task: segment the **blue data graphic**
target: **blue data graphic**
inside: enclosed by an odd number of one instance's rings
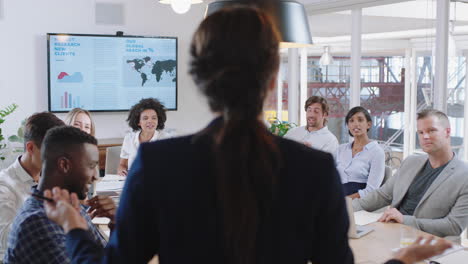
[[[48,34],[49,90],[49,110],[55,112],[66,112],[73,108],[78,107],[93,111],[126,111],[141,99],[151,97],[159,99],[169,111],[177,109],[177,39],[169,37],[122,37],[98,35]]]

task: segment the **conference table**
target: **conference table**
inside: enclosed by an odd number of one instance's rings
[[[403,229],[413,229],[416,236],[422,236],[426,237],[431,235],[424,232],[402,224],[394,223],[386,223],[372,222],[367,225],[373,226],[374,231],[358,239],[349,239],[349,244],[353,252],[355,261],[356,264],[381,264],[392,258],[394,252],[400,245],[400,237]],[[97,194],[115,194],[120,195],[124,182],[125,178],[117,175],[106,175],[101,181],[97,183],[96,190]],[[465,262],[449,261],[440,263],[455,264],[468,263],[468,251],[465,251],[461,254],[466,254]],[[109,235],[109,231],[106,224],[98,224],[101,231],[107,235]],[[362,213],[356,212],[354,217],[359,221],[358,219],[363,217]],[[157,257],[156,257],[149,263],[154,264],[158,264]],[[365,221],[369,222],[369,215],[364,215]],[[118,197],[115,201],[118,202]]]
[[[425,237],[432,236],[429,234],[424,232],[402,224],[394,223],[386,223],[374,222],[367,225],[374,227],[374,231],[358,239],[349,239],[349,244],[353,252],[355,261],[356,264],[380,264],[384,263],[392,258],[395,252],[400,246],[400,238],[403,228],[405,231],[412,230],[416,237],[420,236]],[[445,256],[441,256],[435,259],[437,262],[443,264],[464,264],[468,263],[468,250],[459,245],[454,245],[453,248],[444,252]],[[422,263],[429,263],[427,262],[419,262]]]
[[[396,223],[383,223],[375,222],[367,225],[374,227],[374,231],[358,239],[350,239],[349,243],[354,255],[355,263],[358,264],[362,263],[371,264],[371,263],[380,264],[392,258],[394,252],[393,250],[400,247],[400,239],[401,229],[412,229],[412,227]],[[427,233],[417,230],[415,230],[416,235],[429,236]]]

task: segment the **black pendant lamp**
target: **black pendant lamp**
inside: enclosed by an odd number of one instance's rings
[[[205,17],[225,7],[236,5],[253,5],[265,10],[270,14],[277,26],[281,36],[281,47],[286,48],[306,47],[312,45],[312,40],[309,27],[308,19],[303,5],[295,1],[276,1],[272,0],[262,1],[222,0],[218,0],[208,4],[205,15]]]

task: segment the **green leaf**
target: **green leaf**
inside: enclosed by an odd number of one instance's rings
[[[8,140],[8,141],[13,142],[17,142],[22,143],[23,140],[16,135],[13,135],[9,137]]]

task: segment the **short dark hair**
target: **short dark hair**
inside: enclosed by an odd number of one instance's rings
[[[359,106],[355,106],[357,107],[353,107],[347,114],[345,118],[345,122],[347,126],[349,119],[351,119],[351,117],[360,112],[361,113],[363,113],[365,117],[368,122],[372,122],[372,119],[370,114],[366,108]],[[353,137],[353,136],[348,129],[348,132],[351,137]],[[367,133],[369,130],[370,129],[367,129]]]
[[[40,148],[47,131],[54,127],[61,126],[65,125],[63,121],[50,112],[39,112],[41,113],[36,113],[29,117],[26,121],[24,128],[24,147],[26,150],[26,143],[31,140],[36,146]]]
[[[68,153],[75,151],[79,147],[86,143],[97,145],[97,141],[95,137],[77,128],[70,126],[59,126],[51,129],[47,132],[43,142],[43,146],[41,149],[41,156],[43,163],[47,163],[61,156],[69,157],[71,155]]]
[[[322,111],[325,116],[325,114],[328,115],[329,113],[329,106],[327,101],[325,98],[318,96],[310,96],[306,101],[304,107],[305,111],[307,111],[307,108],[311,105],[315,103],[319,103],[321,105]],[[326,125],[328,121],[326,117],[324,120],[324,124],[322,125]]]
[[[433,109],[425,109],[417,113],[417,120],[423,119],[429,117],[429,116],[433,116],[437,117],[439,121],[443,123],[446,127],[450,127],[450,122],[446,114],[441,111]]]
[[[153,109],[157,113],[158,121],[157,130],[161,130],[165,128],[166,114],[166,110],[163,104],[158,100],[154,98],[145,98],[142,99],[130,109],[127,121],[129,125],[133,130],[133,131],[137,131],[141,129],[138,124],[140,120],[140,115],[144,110]]]
[[[329,106],[327,101],[325,98],[318,96],[310,96],[306,101],[304,107],[305,111],[307,111],[307,108],[311,105],[315,103],[317,103],[321,104],[322,108],[322,112],[328,114],[329,112]]]

